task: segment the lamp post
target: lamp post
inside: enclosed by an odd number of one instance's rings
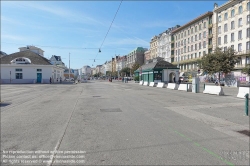
[[[70,80],[70,52],[69,54],[69,82]]]

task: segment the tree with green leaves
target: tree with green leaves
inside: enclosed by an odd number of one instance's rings
[[[121,70],[120,72],[124,75],[129,76],[130,74],[130,70],[132,70],[128,67],[126,67],[122,69]]]
[[[134,63],[131,68],[131,72],[133,75],[134,71],[136,71],[140,66],[140,64],[136,63]]]
[[[209,74],[219,73],[219,81],[220,79],[220,73],[222,72],[226,74],[230,73],[234,68],[236,63],[238,62],[238,58],[236,57],[235,52],[230,46],[226,51],[222,51],[222,49],[220,48],[216,48],[213,53],[210,53],[203,56],[197,63],[200,69],[203,69],[203,71]]]
[[[250,76],[250,64],[249,64],[244,68],[243,68],[241,72],[249,76]]]

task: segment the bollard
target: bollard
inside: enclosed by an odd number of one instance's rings
[[[188,83],[187,86],[187,90],[186,90],[188,93]]]
[[[248,106],[249,108],[248,103],[249,99],[248,101],[249,97],[249,95],[248,92],[245,96],[245,112],[247,117],[248,115]]]
[[[195,93],[197,93],[197,84],[195,84]]]
[[[205,89],[205,82],[204,84],[204,91]]]

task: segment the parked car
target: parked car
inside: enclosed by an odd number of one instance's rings
[[[186,76],[181,76],[183,77],[179,77],[182,83],[183,82],[189,82],[189,78]]]

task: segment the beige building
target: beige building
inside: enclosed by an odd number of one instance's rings
[[[155,36],[151,38],[150,45],[150,59],[156,58],[158,55],[158,42],[159,36]]]
[[[234,49],[237,53],[239,61],[236,66],[236,69],[240,69],[244,67],[245,67],[245,65],[250,63],[250,7],[250,2],[247,0],[237,0],[235,1],[231,0],[226,3],[220,6],[219,8],[217,4],[214,5],[213,18],[214,27],[213,29],[214,33],[217,37],[213,39],[213,45],[224,49],[224,50],[230,47],[234,48]]]
[[[212,44],[213,35],[212,34],[212,18],[213,12],[206,12],[193,20],[182,26],[172,31],[172,32],[174,39],[174,47],[170,47],[172,48],[172,52],[171,57],[175,58],[174,59],[174,64],[177,64],[181,71],[196,71],[198,70],[197,65],[197,60],[201,58],[204,55],[209,52],[212,52],[213,47]]]

